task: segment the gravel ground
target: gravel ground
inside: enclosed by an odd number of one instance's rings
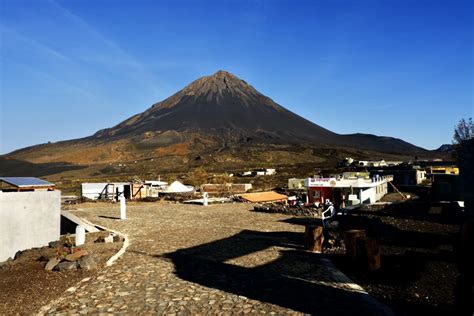
[[[342,251],[336,251],[328,256],[342,271],[368,291],[372,295],[389,306],[399,315],[444,314],[454,312],[454,290],[458,273],[454,247],[459,228],[459,210],[447,207],[440,213],[431,211],[429,203],[418,200],[414,200],[405,203],[387,206],[375,209],[364,209],[354,212],[350,215],[339,217],[340,231],[352,229],[365,229],[368,235],[379,241],[381,252],[381,270],[369,273],[358,271],[345,260]]]
[[[4,263],[0,269],[0,315],[8,315],[13,314],[30,315],[36,312],[43,306],[51,301],[61,297],[65,290],[79,282],[85,278],[91,277],[99,272],[96,270],[87,271],[80,269],[73,271],[62,272],[54,271],[45,271],[44,267],[48,258],[54,257],[57,249],[46,247],[28,250],[23,252],[14,260]],[[109,244],[99,243],[92,243],[98,236],[107,235],[107,232],[88,234],[86,238],[86,245],[80,247],[92,254],[97,261],[99,269],[103,268],[106,261],[118,251],[122,244],[121,242]]]
[[[93,222],[129,235],[130,245],[125,254],[115,264],[66,292],[59,299],[42,310],[47,313],[68,313],[177,314],[302,314],[345,315],[349,313],[382,315],[391,311],[376,301],[342,274],[322,255],[305,251],[301,248],[304,226],[292,224],[290,216],[251,212],[252,204],[229,204],[204,206],[156,202],[152,203],[128,203],[126,221],[118,220],[118,205],[95,203],[80,204],[72,212]]]

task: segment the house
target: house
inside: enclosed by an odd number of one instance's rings
[[[164,190],[167,188],[168,184],[167,182],[156,180],[146,180],[144,183],[145,187],[147,188],[147,192],[146,196],[151,197],[157,197],[159,196],[159,192]]]
[[[389,167],[381,169],[371,169],[370,174],[371,176],[380,175],[392,175],[393,179],[392,183],[397,186],[410,186],[422,184],[423,181],[427,179],[425,170],[418,169],[417,167],[410,166],[400,167]]]
[[[58,240],[60,236],[60,214],[61,192],[55,189],[55,184],[37,178],[27,177],[5,177],[0,179],[0,262],[14,256],[17,251],[46,246],[49,242]]]
[[[382,159],[383,160],[367,161],[358,161],[358,164],[356,164],[360,167],[377,167],[396,166],[402,164],[402,161],[386,161]]]
[[[260,169],[262,170],[254,170],[254,174],[257,176],[265,176],[266,174],[266,170],[264,169]]]
[[[430,174],[446,174],[459,175],[459,168],[455,166],[429,166]]]
[[[106,182],[102,183],[81,183],[81,196],[88,199],[95,200],[99,199],[114,200],[118,200],[118,197],[123,194],[125,198],[130,199],[132,195],[133,184],[129,182]],[[137,190],[135,187],[135,193]]]
[[[355,179],[333,178],[307,178],[305,181],[305,186],[307,190],[308,203],[323,203],[328,199],[332,201],[337,207],[344,207],[348,205],[354,205],[362,203],[374,203],[382,198],[388,191],[387,184],[394,178],[390,176],[375,176],[369,179],[359,178]]]
[[[216,193],[224,192],[235,193],[244,193],[252,189],[252,184],[248,183],[237,184],[231,183],[228,183],[224,184],[205,184],[201,185],[200,190],[201,192]]]
[[[265,175],[272,175],[276,174],[276,169],[271,168],[267,168],[265,171]]]
[[[345,172],[342,174],[342,178],[347,179],[356,179],[361,178],[366,179],[370,179],[370,173],[368,172]]]
[[[288,180],[288,188],[292,190],[296,190],[305,189],[305,184],[304,186],[305,180],[306,179],[300,178],[291,178],[289,179]]]
[[[276,169],[270,168],[266,168],[262,169],[257,169],[253,170],[253,175],[260,176],[266,176],[275,175],[276,173]]]

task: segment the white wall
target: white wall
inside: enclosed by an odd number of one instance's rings
[[[371,187],[373,188],[367,188],[362,190],[360,194],[360,199],[362,203],[375,203],[376,201],[376,192],[375,187]]]
[[[12,192],[0,192],[0,262],[7,260],[9,257],[13,257],[17,251],[38,247],[46,246],[51,241],[58,240],[60,235],[60,208],[61,192],[57,190],[55,191]]]
[[[99,198],[100,194],[103,192],[105,193],[104,189],[107,187],[107,192],[110,196],[111,197],[115,196],[115,191],[118,187],[118,192],[121,193],[125,192],[124,191],[124,183],[82,183],[81,186],[81,192],[82,196],[91,199],[95,200]]]

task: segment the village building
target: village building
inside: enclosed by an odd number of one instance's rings
[[[268,176],[276,174],[276,169],[270,168],[263,168],[261,169],[257,169],[253,170],[252,175],[259,176]]]
[[[30,177],[2,177],[0,183],[0,262],[14,256],[17,251],[38,247],[46,246],[50,242],[59,239],[60,233],[60,214],[61,192],[55,189],[55,185],[47,181],[41,179]]]
[[[382,167],[393,166],[397,166],[403,163],[402,161],[387,161],[383,160],[369,161],[363,161],[361,160],[360,162],[359,160],[357,165],[361,167]]]
[[[292,190],[301,190],[305,189],[305,184],[304,186],[305,180],[304,178],[291,178],[289,179],[288,180],[288,188]]]
[[[404,167],[392,167],[381,169],[371,169],[370,174],[371,176],[380,175],[392,175],[393,179],[392,183],[396,186],[410,186],[419,185],[423,183],[427,179],[427,175],[426,171],[412,166],[408,166]]]
[[[164,190],[167,188],[168,184],[167,182],[156,180],[146,180],[144,183],[144,185],[147,189],[147,197],[159,197],[159,192]]]
[[[142,182],[141,181],[129,182],[114,182],[92,183],[81,183],[81,195],[82,197],[94,200],[102,199],[109,200],[118,200],[122,195],[127,199],[131,200],[149,197],[158,197],[160,192],[165,190],[167,187],[167,182],[150,180]]]
[[[221,193],[225,192],[234,193],[243,193],[247,192],[252,189],[252,184],[250,183],[228,183],[224,184],[205,184],[201,185],[200,190],[201,192],[216,193]]]
[[[88,199],[95,200],[101,199],[112,200],[118,200],[119,196],[124,195],[126,199],[130,199],[132,195],[132,183],[128,182],[105,182],[101,183],[81,183],[81,196]]]
[[[459,175],[459,168],[455,166],[430,166],[429,169],[429,173],[432,174],[444,174]]]
[[[351,205],[355,205],[363,203],[374,203],[382,198],[388,191],[387,184],[394,178],[390,176],[375,176],[372,178],[367,179],[363,178],[346,179],[342,176],[339,179],[335,178],[307,178],[305,181],[305,186],[307,190],[308,203],[325,203],[328,199],[338,207],[345,207]]]

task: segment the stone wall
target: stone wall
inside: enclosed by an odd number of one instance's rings
[[[13,257],[17,251],[37,247],[47,246],[50,241],[58,240],[60,235],[60,209],[61,191],[36,191],[34,192],[0,192],[0,262],[7,260],[9,257]]]

